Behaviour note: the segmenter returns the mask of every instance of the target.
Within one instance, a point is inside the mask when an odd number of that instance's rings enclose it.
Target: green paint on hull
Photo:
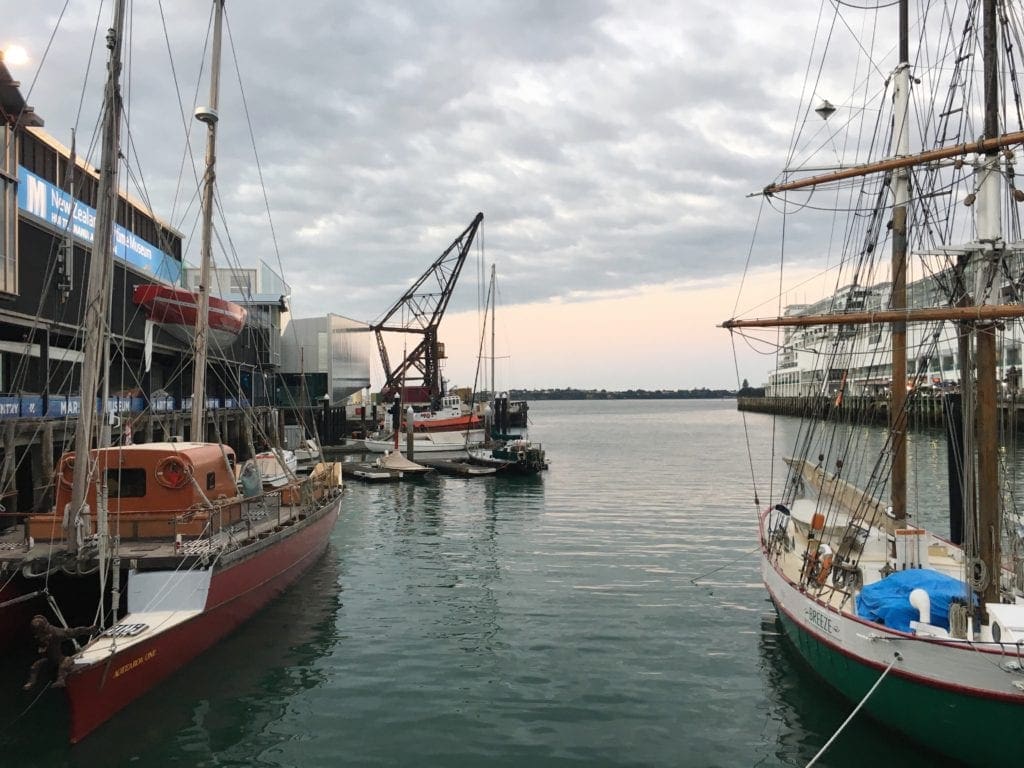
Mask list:
[[[1024,727],[1024,701],[1019,704],[992,700],[932,687],[898,677],[891,672],[867,702],[862,711],[918,742],[970,765],[989,766],[1014,763],[1021,750],[1021,731]],[[859,702],[884,671],[860,663],[806,633],[783,612],[777,611],[785,632],[808,664],[828,683],[853,703]]]

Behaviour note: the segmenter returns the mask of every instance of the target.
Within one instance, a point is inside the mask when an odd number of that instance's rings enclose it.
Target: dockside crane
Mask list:
[[[439,361],[444,358],[443,345],[438,342],[437,331],[470,248],[484,217],[479,212],[470,224],[387,312],[369,327],[374,331],[386,379],[382,389],[382,397],[386,403],[403,389],[410,390],[418,383],[431,402],[436,404],[444,393]],[[383,336],[385,332],[414,334],[423,337],[398,365],[391,367]]]

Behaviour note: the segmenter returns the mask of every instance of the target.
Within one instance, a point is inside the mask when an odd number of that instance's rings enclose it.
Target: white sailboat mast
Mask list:
[[[496,397],[495,380],[495,316],[496,294],[495,290],[496,272],[496,267],[492,263],[490,284],[491,320],[491,400],[494,401]]]
[[[200,279],[197,289],[197,313],[195,333],[194,367],[191,430],[191,440],[205,441],[205,387],[208,352],[209,299],[212,252],[212,220],[215,179],[217,111],[218,107],[223,6],[223,0],[214,0],[214,29],[211,62],[209,106],[196,109],[196,118],[207,124],[206,164],[203,195],[203,212]]]
[[[118,0],[115,5],[113,24],[107,35],[107,46],[109,50],[108,77],[104,95],[102,143],[95,232],[87,284],[85,312],[83,320],[84,342],[81,382],[80,408],[75,437],[75,456],[71,500],[65,517],[70,551],[77,552],[83,536],[88,534],[89,512],[86,502],[87,488],[91,473],[90,452],[93,426],[96,413],[96,400],[105,348],[109,342],[107,331],[110,301],[110,285],[113,262],[113,227],[117,209],[118,189],[117,177],[120,137],[121,99],[119,85],[124,18],[124,0]]]

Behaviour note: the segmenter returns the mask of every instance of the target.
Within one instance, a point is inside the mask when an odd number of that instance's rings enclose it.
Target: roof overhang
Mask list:
[[[20,91],[20,82],[13,79],[3,60],[3,52],[0,50],[0,120],[12,127],[42,127],[44,123],[42,117],[37,114],[33,108],[27,104]]]

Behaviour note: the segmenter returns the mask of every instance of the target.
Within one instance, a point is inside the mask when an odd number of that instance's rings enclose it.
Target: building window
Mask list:
[[[252,292],[250,274],[239,274],[232,272],[229,281],[230,293],[240,295],[246,297],[250,296]]]

